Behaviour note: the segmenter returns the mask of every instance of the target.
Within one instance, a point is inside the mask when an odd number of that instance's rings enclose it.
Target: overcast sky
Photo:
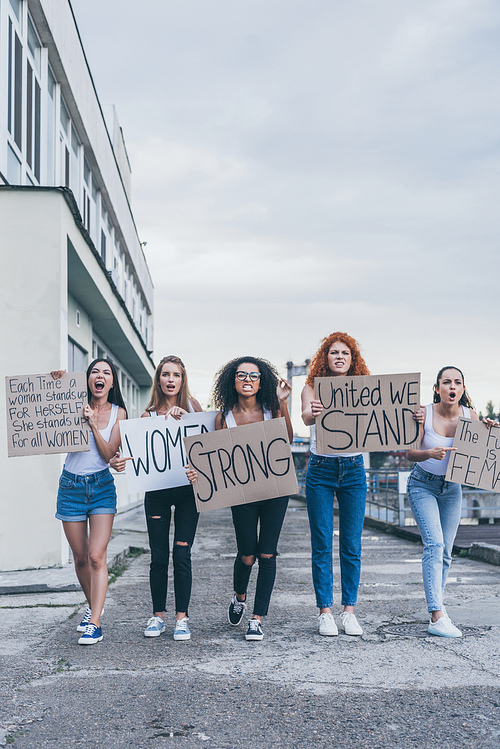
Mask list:
[[[422,401],[430,402],[433,377],[441,366],[452,362],[464,370],[469,390],[478,410],[491,398],[500,411],[499,280],[500,3],[492,0],[165,0],[71,0],[101,104],[115,104],[132,163],[132,204],[155,286],[155,361],[171,352],[185,359],[193,392],[206,404],[214,372],[230,358],[243,354],[263,355],[282,369],[289,359],[298,364],[314,354],[322,337],[342,329],[359,340],[372,373],[422,372]]]

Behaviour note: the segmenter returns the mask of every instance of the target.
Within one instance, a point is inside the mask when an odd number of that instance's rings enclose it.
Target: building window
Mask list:
[[[85,371],[86,367],[86,352],[72,340],[68,338],[68,371],[73,372],[78,372]]]
[[[80,325],[80,312],[77,308],[76,313],[76,325],[79,329]]]
[[[12,20],[9,17],[9,24],[8,41],[9,45],[8,52],[8,95],[7,118],[8,130],[17,146],[21,151],[22,143],[22,47],[20,39],[13,26]]]

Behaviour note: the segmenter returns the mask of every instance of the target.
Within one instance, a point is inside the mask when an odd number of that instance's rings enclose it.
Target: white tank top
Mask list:
[[[193,413],[195,412],[190,400],[188,398],[188,405],[189,413]],[[155,417],[158,415],[156,411],[150,411],[149,414],[152,418],[153,416]]]
[[[225,421],[228,428],[238,427],[237,426],[233,413],[230,410],[225,416]],[[267,410],[268,409],[263,409],[264,421],[269,420],[273,418],[271,411]]]
[[[89,439],[90,451],[84,452],[68,453],[64,465],[64,469],[71,473],[78,475],[87,475],[99,472],[107,468],[108,464],[100,454],[97,448],[93,434],[89,429]],[[111,404],[111,410],[108,423],[104,429],[99,431],[104,440],[108,443],[110,438],[112,429],[116,421],[119,407],[115,404]]]
[[[358,452],[343,452],[341,453],[337,453],[319,454],[320,457],[353,457],[363,454]],[[315,455],[318,455],[316,448],[316,438],[315,423],[311,427],[310,452]]]
[[[433,428],[433,405],[429,403],[426,407],[426,417],[424,427],[424,436],[421,443],[420,449],[425,450],[431,449],[438,446],[449,447],[453,445],[453,437],[445,437],[436,433]],[[421,468],[432,474],[442,476],[446,474],[447,467],[450,453],[448,452],[443,460],[439,460],[432,458],[417,463]],[[470,408],[462,406],[463,417],[470,419]]]

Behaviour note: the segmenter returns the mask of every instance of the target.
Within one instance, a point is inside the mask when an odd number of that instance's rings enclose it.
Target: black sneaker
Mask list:
[[[248,628],[245,637],[246,640],[256,640],[258,641],[263,639],[264,635],[261,625],[260,621],[257,619],[250,619],[248,624]]]
[[[246,607],[246,602],[237,600],[236,594],[234,594],[229,606],[228,613],[228,619],[230,624],[234,626],[239,625],[243,617]]]

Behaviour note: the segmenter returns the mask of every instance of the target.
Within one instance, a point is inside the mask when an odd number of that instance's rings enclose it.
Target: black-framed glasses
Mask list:
[[[259,380],[261,376],[261,372],[251,372],[237,371],[236,374],[236,378],[241,381],[245,381],[248,378],[252,381],[254,382]]]

